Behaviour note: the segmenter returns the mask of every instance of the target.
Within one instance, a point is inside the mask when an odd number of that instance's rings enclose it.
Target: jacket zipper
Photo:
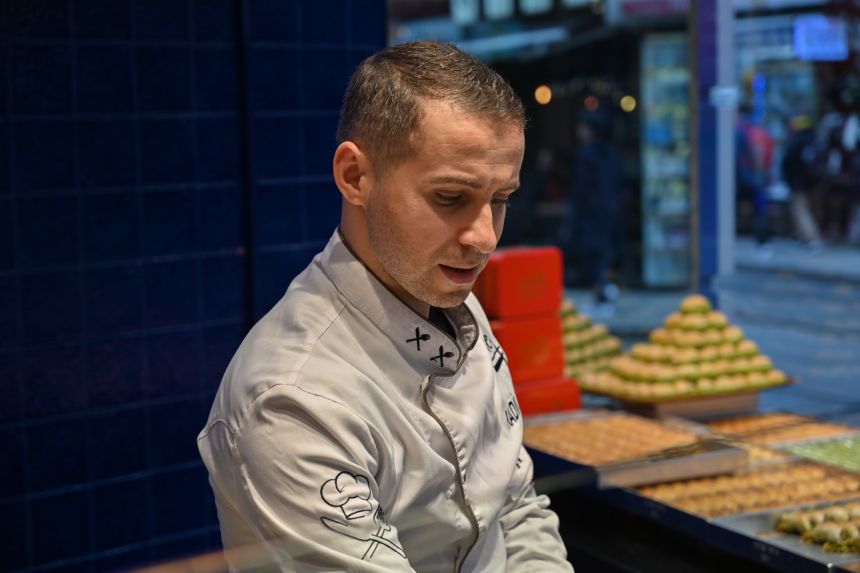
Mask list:
[[[454,573],[460,573],[463,565],[468,555],[477,543],[479,532],[479,527],[477,519],[466,497],[465,490],[465,483],[456,448],[453,438],[448,428],[445,424],[432,409],[429,404],[427,398],[427,394],[433,381],[434,375],[430,375],[428,382],[422,392],[422,399],[424,408],[437,422],[443,430],[453,450],[456,463],[456,472],[462,498],[466,513],[469,520],[474,529],[473,537],[465,552],[460,553],[455,561]]]

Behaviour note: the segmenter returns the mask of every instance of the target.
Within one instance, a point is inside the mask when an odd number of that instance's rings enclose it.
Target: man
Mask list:
[[[333,163],[334,180],[343,197],[341,223],[323,252],[293,281],[283,299],[251,330],[229,366],[198,444],[215,494],[227,557],[234,569],[297,571],[571,571],[547,498],[535,494],[531,482],[531,461],[522,447],[522,422],[505,358],[471,289],[501,235],[507,200],[517,187],[524,147],[522,106],[510,87],[492,70],[451,46],[432,41],[390,47],[364,61],[351,79],[344,102]]]

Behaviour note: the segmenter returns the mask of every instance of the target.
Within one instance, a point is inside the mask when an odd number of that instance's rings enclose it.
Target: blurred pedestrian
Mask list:
[[[768,218],[768,208],[767,187],[769,183],[774,149],[775,145],[773,139],[765,129],[751,120],[751,108],[745,105],[740,108],[736,123],[735,156],[736,193],[740,213],[742,214],[747,206],[752,213],[754,237],[762,254],[769,254],[769,243],[771,236]]]
[[[610,139],[610,124],[608,115],[601,112],[585,112],[576,125],[576,134],[579,145],[574,157],[570,188],[570,252],[579,276],[593,292],[595,301],[598,305],[614,302],[618,296],[618,287],[609,280],[609,270],[614,256],[615,228],[618,205],[621,198],[621,183],[622,161],[621,155]]]
[[[860,78],[849,76],[831,88],[829,104],[832,108],[821,120],[817,137],[822,150],[821,164],[823,193],[820,201],[823,214],[823,227],[828,238],[835,241],[850,240],[851,229],[854,225],[852,219],[855,214],[860,219],[860,185]],[[860,235],[860,220],[856,226]]]
[[[790,132],[781,164],[781,176],[790,189],[790,210],[796,236],[800,241],[816,250],[821,248],[821,234],[817,223],[810,209],[810,197],[818,181],[816,170],[819,155],[816,146],[816,139],[811,118],[806,115],[797,115],[790,120]]]

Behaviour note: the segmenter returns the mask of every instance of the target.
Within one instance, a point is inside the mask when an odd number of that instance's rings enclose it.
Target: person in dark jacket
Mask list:
[[[739,111],[737,119],[735,137],[735,168],[737,200],[740,206],[750,205],[752,209],[755,240],[760,248],[767,245],[771,236],[767,216],[768,201],[766,192],[773,153],[773,141],[765,129],[750,120],[751,111],[748,106],[743,106]]]
[[[811,119],[804,115],[798,115],[790,121],[791,134],[788,139],[781,164],[781,176],[790,189],[790,211],[796,234],[799,240],[815,249],[821,246],[821,234],[817,223],[810,210],[810,196],[816,185],[816,177],[815,168],[817,159],[816,138]]]
[[[571,254],[581,277],[593,289],[597,304],[610,302],[617,298],[618,289],[609,280],[608,272],[613,256],[613,232],[621,189],[621,154],[609,140],[609,120],[605,115],[592,112],[584,115],[577,124],[577,135],[580,145],[575,155],[571,181],[570,196],[571,207],[570,225]]]

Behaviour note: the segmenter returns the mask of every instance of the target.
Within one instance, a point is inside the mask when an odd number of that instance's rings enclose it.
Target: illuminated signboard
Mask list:
[[[797,57],[802,60],[827,61],[845,61],[848,57],[847,27],[845,21],[837,17],[830,17],[819,14],[797,16],[794,22],[794,48]]]
[[[620,23],[644,19],[685,15],[689,9],[689,0],[605,0],[605,11],[607,23]],[[826,4],[827,0],[731,0],[736,11],[760,10],[764,9],[769,10]]]

